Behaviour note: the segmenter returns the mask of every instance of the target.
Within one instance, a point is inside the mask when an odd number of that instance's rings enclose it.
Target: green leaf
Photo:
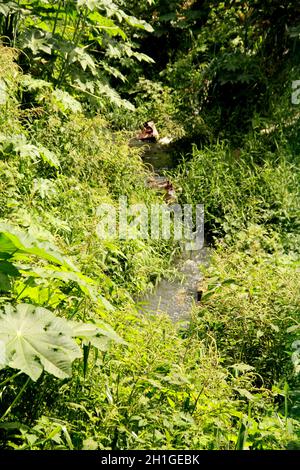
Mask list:
[[[155,63],[155,61],[149,56],[143,53],[140,53],[136,51],[132,51],[132,57],[134,57],[140,62],[145,61],[143,62],[151,63]]]
[[[92,73],[94,76],[96,74],[97,70],[96,64],[93,59],[83,48],[77,47],[72,49],[71,53],[69,55],[69,59],[70,63],[79,63],[82,68],[85,72],[88,68]]]
[[[37,256],[37,257],[68,268],[73,270],[78,271],[72,263],[64,258],[58,251],[54,250],[49,243],[43,242],[39,242],[27,233],[23,232],[8,224],[0,223],[0,253],[7,253],[12,257],[19,253],[24,253]]]
[[[99,321],[95,323],[82,323],[72,322],[73,336],[77,337],[81,339],[86,343],[91,343],[91,345],[102,351],[106,351],[108,349],[110,341],[114,341],[123,344],[127,343],[116,333],[112,327],[107,324]]]
[[[31,50],[34,55],[36,55],[41,51],[46,53],[50,55],[52,52],[52,45],[49,41],[49,34],[45,33],[44,31],[36,30],[27,31],[25,35],[21,44],[23,48],[27,48]]]
[[[7,292],[11,290],[11,283],[9,277],[5,274],[1,272],[0,273],[0,292]]]
[[[33,182],[33,192],[39,194],[42,200],[50,197],[56,194],[55,183],[51,180],[46,179],[42,178],[35,178]]]
[[[241,421],[240,426],[238,434],[237,439],[235,450],[244,450],[245,446],[246,439],[247,435],[247,426]]]
[[[98,299],[96,289],[96,285],[94,281],[86,276],[79,272],[68,271],[61,268],[58,272],[58,270],[51,269],[51,266],[43,268],[44,267],[33,267],[31,266],[28,270],[24,268],[22,272],[29,276],[50,279],[56,279],[68,282],[72,281],[78,284],[79,288],[94,301],[97,302]],[[101,298],[100,301],[103,303]]]
[[[53,152],[42,146],[39,146],[40,155],[43,161],[49,164],[50,166],[55,168],[58,169],[60,165],[60,163],[57,156]]]
[[[80,102],[73,98],[70,94],[59,89],[57,89],[53,91],[51,95],[55,104],[59,107],[62,112],[70,111],[74,113],[78,113],[82,112],[82,107],[80,103]]]
[[[133,16],[124,15],[124,18],[127,23],[132,27],[137,28],[144,30],[148,32],[153,32],[154,30],[152,26],[150,24],[143,20],[140,20]]]
[[[262,330],[258,329],[256,333],[257,338],[259,339],[264,336],[264,332]]]
[[[106,97],[114,104],[118,107],[123,107],[129,110],[134,111],[135,109],[134,105],[128,101],[121,98],[119,94],[112,88],[108,85],[100,84],[100,93],[101,93]]]
[[[109,36],[114,37],[120,35],[124,40],[128,38],[127,37],[126,33],[117,25],[116,25],[112,19],[102,16],[99,12],[93,11],[89,16],[89,20],[93,23],[93,27],[100,31],[101,33],[101,30],[105,30],[105,31]],[[98,38],[96,39],[100,41],[101,44],[102,39],[103,38]],[[94,37],[91,38],[95,39]]]
[[[8,96],[7,91],[7,87],[5,82],[1,79],[0,82],[0,105],[5,105],[7,101]]]
[[[92,11],[96,9],[99,5],[99,0],[77,0],[77,6],[80,7],[86,7],[90,10]]]
[[[53,86],[52,83],[36,78],[35,78],[30,75],[21,75],[20,81],[21,85],[29,91],[38,91],[47,89],[52,89]]]
[[[276,332],[279,332],[280,330],[278,326],[272,323],[270,323],[270,327]]]
[[[40,145],[35,145],[27,142],[26,137],[22,134],[18,135],[6,136],[1,134],[0,139],[3,146],[3,142],[7,147],[12,146],[14,151],[19,154],[21,158],[30,158],[35,162],[41,159],[52,167],[59,168],[59,161],[56,155],[52,152],[46,148]]]
[[[88,438],[83,440],[83,450],[97,450],[98,448],[98,443],[94,440],[92,438]]]
[[[299,325],[294,325],[288,328],[287,327],[287,331],[286,329],[287,333],[291,333],[300,329],[300,325],[298,324]]]
[[[0,7],[0,13],[4,15],[6,17],[10,14],[12,14],[19,10],[19,6],[16,2],[10,1],[6,2],[1,2]]]
[[[26,282],[20,282],[14,285],[14,293],[17,297],[20,302],[24,300],[28,303],[32,303],[41,306],[55,308],[63,301],[67,300],[67,296],[65,294],[61,293],[59,289],[53,281],[51,282],[51,286],[44,286],[40,284],[34,285],[32,279],[27,279]]]
[[[249,365],[249,364],[242,363],[238,363],[228,367],[230,367],[233,368],[235,371],[242,372],[242,373],[252,371],[256,369],[254,367]]]
[[[126,82],[127,79],[126,78],[118,69],[109,65],[103,61],[102,60],[101,65],[105,71],[112,75],[116,78],[120,79],[122,82]]]
[[[11,421],[13,422],[4,422],[0,423],[0,429],[9,430],[15,430],[15,429],[27,431],[29,430],[28,426],[16,421]]]
[[[21,85],[29,91],[36,91],[44,89],[49,89],[53,88],[51,83],[44,80],[38,79],[35,78],[30,75],[25,75],[21,76]]]
[[[0,260],[0,272],[10,275],[14,277],[18,277],[20,276],[20,272],[19,271],[11,262],[3,260]]]
[[[53,313],[46,309],[28,304],[18,304],[15,310],[11,305],[5,305],[4,310],[6,311],[0,313],[0,340],[5,343],[6,351],[6,365],[12,368],[20,370],[25,373],[34,381],[38,379],[44,370],[53,375],[61,379],[69,377],[73,374],[71,366],[74,360],[82,356],[80,349],[76,343],[72,338],[72,329],[65,319],[57,318]]]
[[[28,143],[25,136],[21,134],[22,135],[15,135],[10,138],[8,138],[8,142],[10,142],[13,146],[15,152],[19,154],[21,158],[31,158],[35,161],[39,159],[40,157],[40,153],[38,147],[35,145]]]
[[[4,341],[0,340],[0,369],[4,368],[6,364],[6,350]]]
[[[253,401],[254,397],[247,389],[241,388],[235,388],[234,386],[234,390],[236,390],[241,396],[246,398],[251,401],[252,399]]]
[[[98,299],[106,310],[109,311],[114,311],[115,309],[115,307],[104,297],[100,295],[99,294]]]

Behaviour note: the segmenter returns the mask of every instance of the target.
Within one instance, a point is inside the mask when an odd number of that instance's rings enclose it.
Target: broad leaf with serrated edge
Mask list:
[[[80,349],[72,337],[73,333],[72,329],[67,320],[56,317],[53,313],[46,309],[41,307],[36,307],[30,304],[19,304],[15,309],[10,305],[5,305],[3,310],[0,314],[0,341],[4,341],[6,352],[6,363],[9,367],[20,370],[26,374],[34,381],[38,379],[44,370],[57,377],[63,379],[71,376],[72,372],[72,362],[82,355]]]

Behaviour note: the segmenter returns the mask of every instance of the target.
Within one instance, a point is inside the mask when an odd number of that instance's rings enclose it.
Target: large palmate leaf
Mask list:
[[[25,11],[21,9],[17,2],[11,1],[1,1],[0,4],[0,13],[4,15],[6,17],[17,12],[23,12]]]
[[[134,111],[135,109],[134,105],[126,100],[122,99],[118,93],[112,88],[109,85],[98,82],[99,90],[99,94],[101,94],[106,97],[114,104],[118,107],[123,107],[129,110]]]
[[[44,161],[49,165],[58,169],[59,167],[59,161],[57,157],[53,152],[42,146],[38,144],[37,145],[29,143],[26,138],[23,134],[7,136],[4,134],[0,134],[0,142],[3,149],[6,154],[6,152],[10,153],[12,148],[23,159],[29,158],[36,162],[40,160]],[[1,94],[1,88],[0,91]]]
[[[20,45],[25,49],[30,49],[35,56],[41,52],[44,52],[50,55],[54,46],[50,43],[52,38],[50,34],[44,31],[36,30],[30,30],[25,33],[20,41]]]
[[[39,150],[37,146],[28,142],[27,141],[26,137],[22,134],[18,135],[14,135],[10,137],[7,138],[7,143],[12,145],[13,148],[16,153],[20,155],[21,158],[30,158],[34,161],[38,161],[40,157],[40,155]]]
[[[45,242],[39,241],[29,233],[21,231],[8,224],[0,223],[0,290],[6,291],[10,290],[10,281],[8,276],[17,277],[21,275],[34,278],[35,277],[47,279],[57,279],[66,282],[75,282],[83,293],[89,296],[93,301],[101,304],[105,310],[114,311],[114,306],[97,292],[96,282],[83,274],[68,260],[50,244]],[[28,255],[34,256],[40,259],[50,262],[48,266],[35,266],[28,263]]]
[[[0,341],[4,341],[6,353],[6,365],[15,369],[20,370],[28,375],[32,380],[36,381],[40,376],[44,370],[59,378],[66,378],[71,376],[72,372],[71,366],[73,361],[81,356],[80,348],[72,338],[72,329],[66,320],[56,317],[53,313],[46,309],[28,304],[19,304],[15,309],[10,305],[4,306],[5,312],[0,313]]]
[[[51,200],[52,197],[56,195],[57,191],[56,190],[55,182],[53,180],[42,178],[35,178],[33,181],[33,187],[32,191],[33,193],[38,195],[42,199],[47,199]]]
[[[80,7],[86,7],[90,10],[92,11],[96,9],[99,6],[100,2],[99,0],[77,0],[77,6]]]
[[[83,48],[77,47],[73,48],[69,54],[69,62],[79,64],[85,72],[88,68],[94,76],[97,72],[97,67],[95,62],[91,55],[88,54]]]
[[[41,79],[37,79],[33,77],[30,75],[22,75],[20,78],[20,84],[29,91],[37,91],[47,89],[51,89],[54,87],[51,83]]]
[[[68,93],[59,89],[55,89],[52,93],[51,96],[54,102],[62,112],[70,111],[73,113],[78,113],[82,112],[82,108],[81,103],[74,98]]]

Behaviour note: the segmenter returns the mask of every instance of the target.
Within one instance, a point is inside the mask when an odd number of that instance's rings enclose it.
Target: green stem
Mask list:
[[[77,21],[75,25],[72,41],[74,44],[75,46],[75,48],[78,43],[78,41],[80,34],[80,24],[82,16],[82,11],[80,11]],[[78,32],[79,30],[79,34]]]
[[[61,38],[64,39],[65,33],[67,27],[68,21],[68,8],[66,4],[65,13],[63,29],[61,34]],[[64,64],[64,60],[62,66],[62,67],[58,73],[58,78],[56,79],[56,83],[57,85],[60,81],[60,77],[63,70]],[[59,55],[57,55],[53,62],[52,75],[54,78],[56,60],[58,56]],[[59,67],[58,65],[58,69],[59,71]]]
[[[13,47],[16,47],[16,43],[17,33],[18,24],[20,16],[20,12],[18,11],[16,14],[14,22],[13,31]],[[20,5],[20,0],[18,0],[17,2],[18,8]]]
[[[288,415],[288,402],[289,390],[289,386],[287,382],[286,382],[284,386],[284,402],[285,416],[285,420],[287,423]]]
[[[191,411],[191,415],[193,415],[196,410],[198,402],[201,396],[206,385],[206,382],[202,387],[197,396],[192,410]]]
[[[80,13],[76,22],[73,36],[72,40],[74,49],[77,47],[80,41],[81,37],[86,25],[86,21],[89,13],[89,10],[86,6],[83,14],[81,9]],[[62,67],[57,83],[59,87],[62,84],[70,64],[70,55],[68,52],[67,57],[62,66]]]
[[[15,299],[15,301],[18,300],[18,299],[23,293],[27,288],[31,280],[32,279],[33,279],[31,275],[25,282],[24,285],[23,289],[21,290]]]
[[[65,32],[67,27],[68,21],[68,10],[66,10],[65,16],[63,29],[61,37],[64,38]]]
[[[20,370],[19,372],[18,372],[15,374],[9,377],[2,382],[0,383],[0,387],[4,386],[6,384],[22,373]]]
[[[54,21],[54,23],[52,31],[52,35],[54,35],[56,30],[58,18],[61,6],[61,0],[59,0],[59,2],[57,6],[57,9]]]
[[[24,384],[20,391],[15,398],[12,403],[7,409],[0,419],[1,422],[10,412],[15,405],[19,400],[24,392],[26,388],[29,383],[30,379],[30,377],[28,377],[28,378]]]

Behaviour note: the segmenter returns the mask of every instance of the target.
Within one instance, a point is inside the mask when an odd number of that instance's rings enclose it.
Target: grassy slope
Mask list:
[[[34,109],[21,109],[16,98],[23,77],[12,64],[11,51],[1,49],[1,68],[10,87],[11,97],[1,113],[0,133],[5,136],[1,159],[1,218],[33,232],[41,238],[51,238],[98,283],[101,293],[116,306],[111,313],[95,307],[88,299],[81,297],[73,285],[64,288],[65,297],[56,309],[60,314],[82,318],[101,316],[111,323],[128,344],[115,346],[103,354],[90,353],[88,373],[84,376],[81,362],[75,365],[73,379],[60,381],[45,374],[37,383],[30,386],[22,401],[4,420],[23,423],[21,431],[2,429],[2,446],[30,449],[65,448],[169,449],[280,448],[295,446],[297,422],[284,419],[283,394],[289,411],[293,411],[284,382],[289,379],[293,388],[293,372],[290,358],[296,331],[289,335],[285,330],[299,321],[296,261],[282,253],[281,243],[273,230],[265,232],[261,225],[262,208],[269,212],[270,184],[280,186],[289,175],[292,191],[282,192],[277,213],[285,221],[282,197],[293,198],[293,177],[288,168],[282,176],[281,166],[276,164],[278,179],[268,167],[262,173],[259,163],[242,163],[229,173],[230,160],[224,160],[224,152],[215,149],[195,154],[191,163],[198,186],[194,186],[193,173],[188,181],[181,171],[178,177],[185,190],[185,197],[195,200],[195,195],[206,194],[211,229],[219,230],[224,217],[233,213],[225,239],[217,251],[205,279],[203,304],[193,312],[193,320],[188,329],[172,324],[168,318],[138,314],[129,296],[144,289],[167,268],[172,246],[138,241],[102,243],[95,236],[96,217],[95,208],[102,202],[117,203],[119,195],[125,193],[134,202],[152,202],[156,197],[143,186],[147,175],[139,157],[131,152],[122,136],[112,134],[101,117],[87,118],[64,107],[40,89],[32,94],[36,100]],[[29,143],[38,143],[55,152],[60,162],[59,171],[40,160],[36,161],[6,145],[7,138],[24,133]],[[22,382],[18,379],[4,391],[2,407],[6,408]],[[233,220],[240,220],[241,213],[245,215],[242,231],[236,237]],[[246,213],[241,204],[241,194],[248,202]],[[248,183],[249,191],[241,190],[241,179]],[[38,302],[27,292],[22,300]],[[251,215],[251,226],[247,228],[248,210]],[[240,430],[247,428],[246,438]]]

